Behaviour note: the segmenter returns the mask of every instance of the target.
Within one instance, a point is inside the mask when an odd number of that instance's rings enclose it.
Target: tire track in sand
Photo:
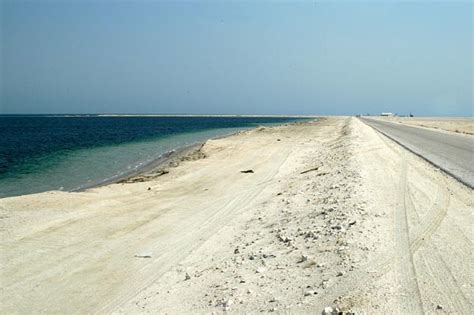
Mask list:
[[[442,295],[442,302],[446,309],[453,311],[458,314],[469,314],[472,308],[472,304],[462,291],[459,284],[448,265],[435,244],[430,241],[431,236],[436,232],[448,212],[450,200],[450,193],[445,179],[441,178],[442,182],[437,184],[437,191],[435,200],[425,215],[421,219],[417,205],[413,198],[414,196],[413,189],[417,188],[407,182],[408,189],[406,193],[407,198],[406,206],[414,219],[413,227],[410,227],[410,250],[413,256],[418,251],[424,268],[419,270],[426,271],[429,276],[428,281],[431,281],[437,289],[436,293]],[[424,177],[431,176],[426,171],[414,165],[409,164],[413,171],[420,173]],[[391,140],[383,139],[386,143]]]
[[[422,297],[427,298],[433,305],[433,298],[439,299],[438,303],[443,304],[445,310],[451,313],[466,314],[474,307],[461,289],[460,285],[440,251],[430,239],[448,214],[451,191],[444,177],[442,182],[437,182],[428,171],[413,163],[408,164],[406,155],[411,154],[381,133],[376,132],[380,139],[392,152],[394,156],[383,156],[395,162],[395,157],[401,158],[401,172],[399,182],[399,207],[396,211],[395,223],[396,227],[396,246],[394,254],[382,255],[357,268],[357,272],[349,273],[343,277],[341,281],[328,290],[322,300],[321,306],[332,303],[334,298],[348,293],[352,295],[364,292],[372,288],[359,285],[363,283],[368,283],[385,275],[394,267],[400,285],[399,289],[400,293],[398,304],[400,308],[395,313],[404,314],[429,313],[433,312],[432,305],[423,305]],[[416,212],[416,207],[425,206],[419,202],[415,203],[415,192],[420,190],[417,186],[410,183],[408,179],[416,178],[416,176],[427,178],[438,186],[435,199],[422,217]],[[431,292],[422,291],[427,285]],[[372,149],[360,153],[368,153],[373,154]],[[423,285],[420,289],[418,281],[423,281]],[[408,216],[412,219],[409,225]],[[410,166],[410,175],[407,171]],[[459,237],[465,237],[464,233]]]
[[[421,262],[425,268],[423,268],[429,276],[427,280],[433,284],[437,289],[437,293],[442,295],[442,303],[447,311],[453,311],[458,314],[470,314],[469,310],[473,307],[460,288],[460,286],[446,262],[443,258],[435,244],[430,241],[430,237],[437,229],[447,213],[449,205],[449,194],[446,187],[442,183],[438,185],[438,191],[436,199],[425,217],[429,218],[420,223],[421,219],[417,205],[413,199],[413,194],[409,194],[407,206],[408,210],[414,215],[412,216],[419,225],[417,225],[418,229],[414,230],[414,238],[410,246],[413,253],[419,251]]]
[[[423,314],[423,306],[421,300],[421,296],[417,280],[417,276],[413,260],[413,256],[410,247],[410,239],[408,227],[407,212],[407,177],[408,167],[406,157],[406,152],[402,152],[401,161],[401,170],[398,195],[399,197],[399,204],[395,212],[395,240],[396,254],[395,259],[396,265],[395,267],[399,286],[398,288],[399,292],[398,296],[399,300],[398,304],[400,313],[411,314]]]
[[[201,245],[218,230],[225,227],[232,217],[241,213],[255,205],[251,202],[259,196],[275,176],[279,173],[281,168],[288,158],[292,150],[281,151],[270,156],[280,155],[280,159],[279,164],[262,179],[259,182],[254,189],[244,189],[240,193],[235,195],[222,206],[214,213],[206,215],[206,219],[202,221],[199,227],[189,229],[177,244],[175,244],[173,249],[169,248],[166,260],[160,259],[159,267],[155,271],[153,275],[147,279],[134,284],[125,291],[121,293],[103,305],[94,313],[98,314],[109,313],[116,313],[125,304],[132,301],[141,293],[145,291],[176,263],[183,260],[191,251],[197,248]],[[192,237],[199,239],[193,243],[188,241]]]
[[[436,232],[448,212],[450,201],[450,192],[445,179],[441,177],[442,183],[436,183],[438,187],[435,200],[423,217],[421,217],[416,208],[421,205],[413,200],[414,196],[413,189],[417,189],[415,185],[410,186],[405,173],[406,190],[399,196],[405,196],[405,211],[409,211],[413,220],[412,225],[409,230],[410,250],[412,257],[411,261],[413,262],[413,255],[419,251],[419,256],[416,260],[417,264],[423,264],[419,270],[428,274],[428,279],[424,279],[424,282],[428,281],[434,285],[437,289],[435,293],[442,296],[442,302],[448,312],[453,312],[461,314],[467,314],[473,308],[472,304],[462,291],[460,285],[444,258],[439,249],[434,243],[430,241],[431,236]],[[379,132],[379,136],[395,154],[408,154],[402,147],[398,153],[391,145],[393,142],[388,138],[384,137]],[[431,177],[427,171],[415,165],[410,164],[410,167],[422,177]],[[382,263],[379,267],[379,276],[388,270],[386,267],[391,265]],[[430,180],[435,183],[435,178]],[[432,296],[432,292],[426,292]],[[416,266],[413,270],[416,272]]]

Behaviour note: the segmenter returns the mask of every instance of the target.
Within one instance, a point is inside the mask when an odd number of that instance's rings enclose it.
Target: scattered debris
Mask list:
[[[120,181],[117,183],[131,183],[144,182],[149,181],[161,176],[169,173],[169,171],[167,170],[162,169],[158,169],[151,172],[135,176],[130,177]]]
[[[175,161],[170,161],[168,164],[169,167],[173,167],[174,168],[179,166],[179,162]]]
[[[317,295],[318,293],[316,291],[312,290],[307,290],[306,292],[305,290],[304,296],[308,296]]]
[[[152,257],[152,253],[142,253],[140,254],[135,254],[134,257],[139,258],[150,258]]]
[[[310,172],[318,170],[320,167],[320,166],[313,168],[300,172],[300,174],[304,174]]]
[[[222,304],[224,311],[229,311],[230,309],[231,303],[232,305],[232,300],[229,299],[224,301],[223,302]]]
[[[322,172],[317,174],[315,175],[317,176],[322,176],[330,174],[327,172]]]
[[[180,161],[193,161],[201,159],[205,159],[207,157],[205,153],[202,152],[202,147],[203,149],[204,145],[203,143],[200,148],[192,152],[191,153],[180,158]]]
[[[241,171],[241,173],[254,173],[254,171],[252,170],[243,170],[245,171]]]
[[[306,255],[302,255],[298,261],[298,263],[300,263],[304,262],[308,260],[308,256]]]
[[[313,312],[328,315],[341,314],[348,315],[353,313],[335,307],[352,304],[335,300],[328,301],[330,306],[313,309],[320,302],[317,298],[344,286],[344,277],[351,274],[368,255],[362,248],[367,235],[361,232],[366,229],[366,211],[361,201],[354,196],[360,183],[357,170],[347,163],[351,152],[347,147],[344,138],[320,144],[320,148],[297,169],[292,169],[288,176],[275,179],[275,189],[268,191],[272,197],[256,205],[253,211],[242,222],[243,230],[229,243],[223,238],[225,244],[220,257],[206,257],[207,262],[204,268],[190,272],[191,276],[181,269],[176,272],[176,280],[182,288],[187,287],[200,293],[200,288],[205,288],[204,300],[200,301],[196,299],[186,303],[186,307],[198,307],[201,311],[209,313],[214,312],[272,312],[292,313],[312,307]],[[257,172],[245,166],[258,167],[252,164],[248,164],[240,169],[236,168],[235,173],[251,174]],[[179,301],[180,295],[175,291],[177,300],[171,302]]]

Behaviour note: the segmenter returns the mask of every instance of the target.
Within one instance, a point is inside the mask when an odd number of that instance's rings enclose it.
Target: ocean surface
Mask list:
[[[280,124],[299,120],[294,118],[270,117],[133,117],[75,116],[16,116],[0,115],[0,198],[5,197],[54,190],[75,190],[113,180],[136,171],[170,151],[185,146],[201,142],[211,138],[233,133],[237,131],[262,125]]]

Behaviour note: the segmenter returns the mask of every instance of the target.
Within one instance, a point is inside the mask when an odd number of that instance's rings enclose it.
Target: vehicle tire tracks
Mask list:
[[[406,153],[402,151],[400,171],[401,170],[398,194],[399,198],[399,203],[395,215],[395,239],[396,253],[395,260],[396,264],[395,268],[399,285],[400,291],[398,295],[399,301],[400,313],[413,314],[423,314],[423,306],[421,300],[421,296],[417,280],[417,276],[410,244],[410,240],[407,216],[407,182],[408,164],[406,160]]]
[[[459,284],[436,246],[429,239],[446,215],[449,204],[449,195],[446,188],[441,184],[438,187],[438,192],[437,197],[428,213],[425,217],[429,217],[430,220],[424,224],[420,221],[420,216],[412,194],[409,194],[408,203],[408,209],[413,214],[413,218],[419,222],[421,229],[413,233],[418,236],[411,242],[411,249],[413,253],[418,252],[429,278],[437,288],[437,292],[444,296],[443,304],[447,311],[453,311],[458,314],[468,314],[473,307],[462,291]]]

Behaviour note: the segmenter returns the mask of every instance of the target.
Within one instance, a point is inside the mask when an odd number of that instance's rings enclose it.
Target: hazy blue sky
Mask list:
[[[387,111],[425,115],[473,115],[473,6],[471,2],[343,2],[305,2],[295,3],[219,2],[85,1],[40,1],[1,0],[2,4],[1,25],[1,96],[0,113],[159,113],[264,114],[350,114]]]

